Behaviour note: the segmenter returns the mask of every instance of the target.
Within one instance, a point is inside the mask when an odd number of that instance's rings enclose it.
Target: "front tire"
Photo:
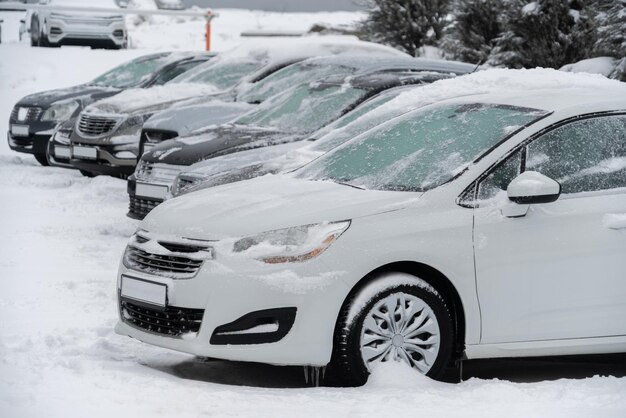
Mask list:
[[[48,158],[47,157],[45,153],[43,154],[33,154],[38,163],[43,166],[49,166]]]
[[[420,278],[404,273],[388,273],[372,281],[356,294],[350,302],[342,309],[336,329],[333,353],[328,372],[328,383],[340,386],[360,386],[366,382],[371,371],[383,362],[397,360],[434,379],[441,379],[453,357],[455,336],[452,315],[443,297],[431,286]]]

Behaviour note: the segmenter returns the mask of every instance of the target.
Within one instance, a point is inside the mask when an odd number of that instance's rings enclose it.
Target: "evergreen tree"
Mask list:
[[[582,1],[540,0],[530,2],[522,0],[511,0],[508,5],[508,9],[505,14],[505,29],[496,41],[496,45],[492,53],[489,61],[492,65],[516,68],[551,67],[555,68],[587,58],[595,40],[595,33],[592,19]]]
[[[495,44],[496,39],[502,32],[502,23],[500,17],[504,10],[506,3],[501,0],[455,0],[452,5],[452,23],[445,29],[444,36],[441,42],[441,47],[451,58],[472,63],[482,63],[486,62]]]
[[[448,12],[449,0],[371,0],[366,3],[371,7],[367,17],[361,24],[359,28],[362,37],[371,41],[389,45],[402,50],[414,56],[418,55],[420,48],[425,45],[436,44],[443,34],[444,20]]]
[[[626,82],[626,0],[599,0],[594,5],[596,11],[597,39],[594,46],[594,55],[599,56],[609,56],[619,59],[618,63],[614,71],[609,76]]]

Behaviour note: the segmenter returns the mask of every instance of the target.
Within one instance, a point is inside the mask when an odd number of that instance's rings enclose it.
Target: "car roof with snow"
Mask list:
[[[470,73],[477,69],[476,65],[455,61],[451,61],[409,57],[407,56],[378,56],[354,54],[338,54],[340,55],[317,57],[308,59],[301,62],[304,66],[309,63],[315,65],[334,65],[352,67],[356,68],[361,72],[368,72],[385,70],[406,69],[447,73],[453,73],[458,75]]]
[[[259,68],[246,77],[244,81],[253,82],[267,75],[267,71],[272,71],[285,66],[311,57],[344,54],[349,55],[361,55],[368,54],[372,57],[378,56],[397,57],[409,57],[408,55],[392,48],[373,43],[358,40],[355,36],[326,36],[320,37],[312,36],[283,40],[272,40],[271,44],[266,41],[252,41],[224,52],[215,60],[208,64],[200,66],[177,78],[178,81],[183,82],[192,78],[203,71],[207,71],[214,66],[234,61],[245,62],[256,61],[260,63]]]
[[[572,109],[570,111],[591,112],[614,109],[622,109],[626,107],[626,83],[621,82],[598,75],[579,73],[569,73],[551,69],[536,68],[527,70],[499,69],[490,69],[461,76],[437,81],[416,89],[410,89],[362,117],[373,117],[385,113],[390,114],[399,110],[407,111],[442,101],[499,103],[514,106],[527,107],[555,112],[560,109]]]
[[[616,110],[626,110],[626,84],[623,89],[624,93],[621,97],[611,97],[616,93],[612,91],[600,90],[596,88],[585,87],[566,89],[542,89],[525,92],[508,92],[470,95],[446,100],[441,104],[456,103],[485,103],[540,110],[551,112],[581,111],[588,113]]]

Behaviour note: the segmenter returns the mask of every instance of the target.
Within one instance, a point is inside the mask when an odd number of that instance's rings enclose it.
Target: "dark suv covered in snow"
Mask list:
[[[65,121],[75,118],[84,107],[98,100],[115,95],[128,88],[147,87],[162,84],[179,75],[194,66],[209,59],[211,55],[206,53],[177,52],[173,53],[166,52],[139,57],[116,67],[88,83],[66,88],[36,93],[22,98],[14,107],[9,118],[9,130],[7,134],[9,147],[14,151],[33,154],[39,163],[48,165],[46,154],[49,140],[56,126]]]

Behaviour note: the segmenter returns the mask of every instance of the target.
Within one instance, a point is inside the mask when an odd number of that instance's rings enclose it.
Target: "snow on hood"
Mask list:
[[[181,83],[179,84],[169,84],[153,87],[146,89],[128,89],[115,96],[102,100],[87,107],[84,112],[91,113],[120,114],[127,114],[142,111],[147,111],[152,108],[174,103],[178,101],[188,99],[192,97],[215,94],[219,91],[214,86],[199,84],[190,84]]]
[[[231,121],[251,109],[255,106],[244,102],[226,102],[219,100],[213,100],[202,98],[202,102],[189,104],[179,103],[169,108],[154,114],[150,119],[144,123],[144,129],[153,129],[173,131],[177,132],[180,137],[201,128],[205,128],[211,125],[219,125]]]
[[[201,161],[190,166],[183,172],[206,176],[212,176],[252,165],[263,163],[273,160],[282,156],[291,155],[291,151],[301,148],[305,145],[304,141],[297,141],[283,144],[252,149],[225,155],[206,160]]]
[[[158,206],[146,218],[140,227],[154,233],[200,239],[218,239],[239,237],[282,228],[325,222],[346,220],[402,208],[412,203],[420,194],[416,193],[362,190],[330,182],[300,180],[287,175],[263,177],[200,191],[169,200]]]
[[[23,97],[18,103],[21,105],[47,107],[56,102],[63,100],[68,100],[72,99],[79,100],[88,98],[94,95],[104,94],[104,95],[117,93],[119,89],[115,88],[96,86],[85,84],[71,87],[40,92]]]

